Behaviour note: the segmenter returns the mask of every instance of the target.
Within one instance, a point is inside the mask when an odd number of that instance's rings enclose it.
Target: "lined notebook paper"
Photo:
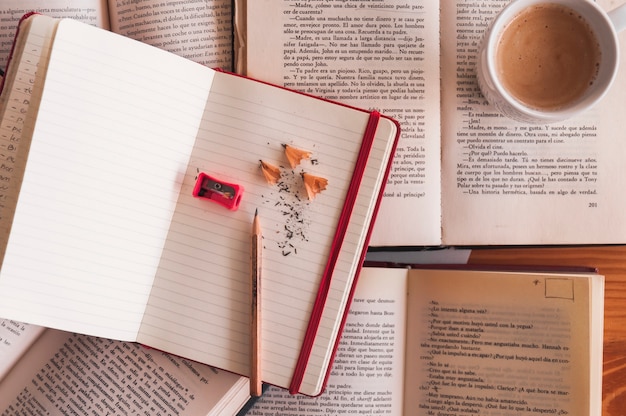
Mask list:
[[[369,114],[207,68],[119,36],[72,21],[61,21],[56,33],[39,112],[0,279],[0,291],[13,295],[0,305],[0,314],[57,328],[106,337],[136,341],[241,374],[249,374],[249,292],[250,224],[257,208],[263,224],[263,316],[264,382],[289,387],[348,195]],[[312,395],[320,392],[362,253],[397,133],[393,121],[381,119],[334,270],[330,278],[329,293],[299,391]],[[232,212],[215,203],[191,195],[199,171],[244,187],[240,208]],[[301,176],[303,171],[328,179],[328,187],[312,201],[307,199]],[[292,170],[284,156],[283,143],[311,151],[311,157]],[[281,167],[283,174],[278,184],[268,184],[259,167],[260,159]]]

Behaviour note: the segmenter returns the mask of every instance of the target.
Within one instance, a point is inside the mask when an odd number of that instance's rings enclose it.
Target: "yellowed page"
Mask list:
[[[584,115],[566,122],[534,126],[513,122],[501,116],[487,104],[479,92],[474,73],[477,49],[484,30],[494,16],[508,1],[468,2],[456,0],[442,2],[442,67],[443,217],[444,243],[449,245],[476,244],[575,244],[622,243],[626,241],[626,222],[623,215],[623,178],[626,174],[626,165],[623,161],[626,145],[623,136],[626,126],[622,111],[626,103],[623,92],[626,87],[626,66],[622,64],[615,83],[606,97],[593,109]],[[625,2],[600,0],[599,4],[606,10]],[[622,58],[626,52],[626,44],[621,42]]]
[[[107,4],[107,0],[3,0],[0,4],[0,69],[4,70],[7,64],[7,60],[12,47],[19,20],[27,12],[35,11],[52,17],[61,18],[72,18],[90,24],[107,29],[109,28],[109,22]]]
[[[232,70],[233,39],[232,0],[197,0],[177,1],[139,0],[129,1],[109,0],[111,26],[111,30],[122,35],[135,39],[210,67]]]
[[[425,415],[440,411],[453,415],[463,415],[468,413],[509,415],[532,414],[600,414],[602,355],[603,277],[596,275],[556,274],[515,274],[511,273],[415,270],[409,279],[407,362],[405,387],[406,407],[405,414]]]
[[[370,245],[440,245],[440,99],[439,76],[439,3],[425,0],[412,1],[398,0],[371,2],[350,2],[335,0],[321,2],[257,0],[248,2],[247,51],[247,75],[309,93],[360,107],[377,109],[399,121],[402,127],[402,134]]]

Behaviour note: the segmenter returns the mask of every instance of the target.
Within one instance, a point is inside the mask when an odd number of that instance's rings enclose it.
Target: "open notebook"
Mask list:
[[[394,120],[211,69],[135,41],[78,22],[35,15],[22,21],[2,94],[1,144],[5,160],[1,179],[4,189],[0,214],[6,242],[0,278],[0,316],[64,330],[141,343],[240,374],[249,374],[249,277],[251,220],[258,209],[263,229],[263,381],[314,396],[321,392],[367,243],[399,132]],[[234,211],[191,193],[200,172],[243,187],[241,203]],[[300,180],[302,171],[328,179],[328,186],[310,201]],[[286,163],[284,143],[310,151],[312,156],[293,169]],[[282,175],[277,184],[268,183],[259,168],[260,159],[281,167]]]

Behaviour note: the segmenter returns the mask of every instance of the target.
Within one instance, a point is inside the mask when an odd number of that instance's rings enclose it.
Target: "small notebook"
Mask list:
[[[398,124],[387,117],[323,100],[203,66],[133,40],[79,22],[34,15],[22,20],[1,97],[0,149],[5,152],[0,181],[6,194],[0,200],[0,226],[5,230],[2,268],[0,274],[0,317],[92,335],[138,342],[243,375],[249,375],[249,288],[251,223],[257,209],[263,227],[263,381],[312,396],[321,393],[365,251],[399,134]],[[241,199],[235,210],[192,193],[201,173],[239,188]],[[309,200],[302,173],[327,180],[327,186]],[[283,145],[307,152],[307,157],[291,168]],[[260,160],[279,168],[280,178],[273,184],[263,175]]]

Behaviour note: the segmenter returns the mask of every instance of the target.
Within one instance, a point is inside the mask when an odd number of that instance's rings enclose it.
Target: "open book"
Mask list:
[[[277,406],[283,406],[286,415],[312,416],[322,414],[381,414],[397,416],[445,414],[450,416],[495,414],[510,416],[546,414],[601,415],[604,281],[602,276],[586,272],[524,272],[374,268],[364,267],[358,284],[326,392],[317,398],[290,397],[280,390],[272,388],[254,405],[250,416],[272,416]]]
[[[372,245],[465,245],[626,243],[626,213],[624,206],[626,167],[624,162],[626,119],[622,114],[626,84],[626,65],[622,65],[612,90],[595,109],[576,119],[551,125],[528,126],[502,117],[482,97],[475,78],[474,68],[479,44],[484,31],[496,14],[509,0],[470,2],[463,0],[418,1],[394,0],[362,2],[330,1],[320,2],[257,0],[248,2],[247,38],[248,42],[248,75],[329,98],[380,110],[402,122],[402,135],[386,189],[378,223],[371,241]],[[597,0],[606,11],[625,1]],[[622,42],[622,56],[626,56],[626,44]]]
[[[618,112],[624,105],[622,92],[626,87],[626,76],[620,73],[611,91],[596,108],[580,118],[548,126],[528,126],[503,118],[483,99],[475,79],[474,66],[481,36],[495,14],[510,1],[468,2],[464,0],[408,2],[404,0],[374,1],[357,5],[341,0],[327,0],[322,3],[281,0],[236,1],[231,9],[231,0],[189,0],[183,4],[153,0],[121,1],[91,0],[4,0],[0,6],[4,20],[15,24],[24,11],[34,9],[49,14],[80,19],[171,51],[213,67],[229,68],[230,63],[237,60],[237,70],[250,76],[356,106],[380,110],[400,121],[403,131],[383,199],[378,223],[371,240],[372,246],[621,243],[626,242],[626,225],[620,197],[624,194],[620,178],[626,175],[626,165],[620,161],[624,145],[619,133],[626,128],[626,121]],[[8,55],[14,31],[10,23],[0,28],[0,47]],[[194,22],[198,17],[209,32],[209,37],[181,27],[179,22]],[[597,0],[607,10],[624,1]],[[202,49],[209,60],[197,56],[195,47]],[[232,14],[235,27],[221,17]],[[184,51],[187,42],[197,45]]]
[[[206,415],[215,416],[236,414],[249,400],[249,383],[247,378],[127,342],[111,340],[49,329],[8,320],[0,320],[0,415],[37,414],[43,407],[48,415],[87,414],[174,414],[191,416]]]
[[[0,316],[43,326],[114,339],[137,342],[239,374],[249,375],[250,240],[252,219],[258,209],[263,231],[263,381],[313,395],[321,392],[356,276],[367,249],[367,243],[399,132],[394,121],[379,114],[351,108],[209,68],[142,43],[80,22],[33,15],[22,22],[0,100],[2,105],[3,191],[0,215],[3,260],[0,275]],[[205,173],[223,183],[239,185],[241,200],[236,211],[192,194],[198,177]],[[286,163],[284,144],[310,151],[310,156],[293,168]],[[310,201],[302,175],[328,179],[327,187]],[[259,160],[280,168],[280,177],[273,183],[265,179]]]
[[[0,5],[2,24],[0,28],[0,68],[5,69],[19,20],[26,13],[34,11],[56,18],[72,18],[143,42],[208,66],[229,70],[233,70],[235,45],[239,48],[241,41],[233,34],[234,22],[233,16],[235,8],[232,0],[194,0],[176,1],[140,0],[3,0]]]

